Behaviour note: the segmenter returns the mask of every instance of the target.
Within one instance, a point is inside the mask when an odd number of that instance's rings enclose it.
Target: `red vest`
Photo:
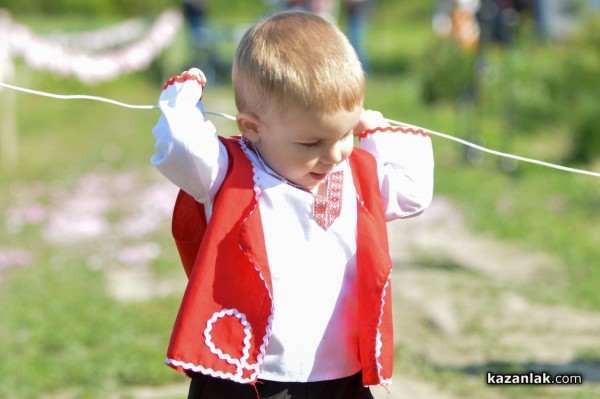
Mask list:
[[[258,202],[254,191],[253,168],[240,146],[239,139],[221,139],[229,155],[228,173],[215,199],[211,219],[207,224],[203,205],[181,190],[178,196],[173,213],[172,231],[183,265],[189,280],[173,330],[167,356],[167,364],[179,371],[197,372],[242,383],[255,384],[269,340],[272,317],[272,286]],[[359,353],[365,386],[391,383],[393,360],[393,343],[391,293],[391,275],[392,263],[389,256],[387,233],[377,176],[376,162],[370,153],[355,147],[349,159],[358,198],[357,214],[357,265],[359,328]]]

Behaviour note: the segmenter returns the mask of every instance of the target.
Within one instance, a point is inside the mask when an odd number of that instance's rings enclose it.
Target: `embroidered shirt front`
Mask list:
[[[343,199],[344,172],[342,170],[332,172],[326,176],[327,188],[327,193],[325,197],[317,194],[314,196],[313,207],[313,216],[315,220],[323,229],[327,230],[340,215],[342,207]]]
[[[356,257],[356,194],[348,162],[341,163],[329,174],[327,197],[317,195],[289,184],[260,161],[258,155],[246,147],[245,152],[253,164],[256,190],[259,194],[259,204],[262,220],[273,285],[274,313],[272,334],[259,378],[278,381],[314,381],[334,379],[348,376],[360,371],[360,363],[358,355]]]

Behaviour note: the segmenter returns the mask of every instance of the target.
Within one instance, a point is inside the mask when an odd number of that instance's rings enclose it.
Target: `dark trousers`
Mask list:
[[[370,389],[362,385],[362,373],[360,372],[352,376],[333,380],[310,382],[284,382],[261,380],[257,381],[256,388],[248,384],[242,384],[228,380],[216,378],[197,373],[192,376],[188,399],[311,399],[373,399]]]

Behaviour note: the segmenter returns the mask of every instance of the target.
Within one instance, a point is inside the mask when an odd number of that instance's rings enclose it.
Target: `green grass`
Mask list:
[[[0,317],[3,321],[0,325],[0,350],[3,354],[0,369],[3,377],[0,386],[0,396],[4,398],[39,398],[40,392],[61,392],[67,387],[77,387],[101,397],[115,387],[131,385],[158,385],[175,381],[176,375],[166,371],[163,361],[168,334],[177,306],[176,298],[154,300],[135,305],[123,305],[108,298],[103,273],[82,267],[83,260],[48,251],[48,264],[37,264],[21,273],[9,273],[0,292]]]

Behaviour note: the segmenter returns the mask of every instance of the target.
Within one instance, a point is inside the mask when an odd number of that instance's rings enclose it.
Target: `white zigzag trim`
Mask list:
[[[262,344],[260,347],[260,352],[257,358],[257,362],[256,367],[257,367],[256,376],[258,375],[265,356],[267,347],[272,333],[274,306],[273,296],[263,275],[260,271],[255,261],[241,248],[240,248],[252,264],[259,275],[265,286],[271,302],[270,314],[267,321],[268,322]],[[255,206],[244,219],[242,223],[245,223],[248,218],[255,212],[262,191],[260,187],[260,178],[255,165],[251,162],[253,171],[253,177],[255,197]],[[241,147],[247,158],[251,161],[251,157],[249,155],[250,150],[242,138],[239,141]]]
[[[266,349],[268,345],[272,330],[274,308],[273,301],[273,296],[263,275],[260,271],[255,261],[241,248],[240,248],[248,258],[253,265],[256,271],[259,275],[264,284],[270,299],[271,305],[270,314],[267,321],[268,323],[266,329],[265,335],[263,337],[263,342],[260,348],[260,352],[257,358],[257,362],[256,366],[259,368],[256,372],[256,375],[258,375],[261,364],[262,365],[264,358],[266,354]],[[253,209],[244,220],[244,222],[253,214],[255,210],[258,205],[258,198],[255,206]],[[260,187],[254,191],[260,194]]]
[[[263,342],[260,348],[260,352],[257,358],[257,366],[259,369],[263,362],[264,358],[266,354],[266,350],[272,333],[273,315],[274,312],[273,297],[265,280],[264,277],[254,262],[250,258],[250,261],[254,264],[256,272],[258,272],[261,279],[264,283],[270,299],[271,301],[271,305],[270,314],[267,321],[268,323],[266,329],[265,335],[263,337]],[[260,371],[261,370],[257,370],[257,376]]]
[[[251,326],[247,321],[245,315],[236,309],[225,309],[214,313],[210,320],[207,322],[207,326],[204,332],[205,339],[205,343],[209,348],[212,353],[228,363],[236,366],[236,374],[222,372],[191,363],[187,363],[172,359],[167,358],[166,363],[174,366],[201,373],[214,377],[231,380],[242,383],[248,383],[254,381],[259,372],[259,364],[248,364],[247,360],[250,356],[249,352],[251,345],[250,341],[252,337]],[[214,324],[226,316],[232,316],[237,318],[243,326],[245,335],[244,342],[243,354],[241,358],[237,359],[225,353],[219,347],[218,349],[212,340],[211,332]],[[252,370],[253,372],[249,378],[242,378],[244,370]]]
[[[257,365],[249,365],[247,362],[250,356],[249,352],[251,345],[251,341],[252,335],[250,323],[247,322],[245,314],[241,313],[236,309],[225,309],[214,313],[211,319],[207,322],[207,326],[204,332],[205,339],[205,343],[213,354],[217,355],[220,359],[224,360],[230,364],[235,365],[237,370],[237,375],[241,377],[243,373],[244,369],[255,369]],[[213,325],[220,319],[224,318],[226,316],[232,316],[237,318],[243,326],[245,337],[243,341],[244,342],[243,355],[240,359],[233,358],[228,354],[224,353],[221,349],[216,347],[212,339],[211,333]]]
[[[379,361],[379,357],[381,356],[381,349],[383,345],[381,338],[381,333],[379,329],[381,325],[384,312],[385,298],[387,289],[390,285],[391,279],[391,271],[384,287],[383,292],[381,299],[381,309],[377,331],[376,342],[377,340],[376,349],[376,354],[378,373],[381,385],[385,385],[387,380],[381,378],[381,371],[383,368]],[[389,379],[389,380],[391,384],[391,379]]]
[[[253,188],[255,193],[255,199],[257,204],[261,194],[260,182],[260,178],[255,165],[251,162],[252,157],[250,155],[251,151],[246,144],[243,138],[238,141],[242,150],[252,165],[253,173],[253,180],[254,184]],[[253,209],[248,216],[250,216],[254,211]],[[257,153],[256,156],[260,156]]]
[[[390,379],[381,379],[380,381],[380,385],[387,386],[392,385],[392,378],[388,378]]]
[[[381,356],[381,350],[383,343],[381,337],[381,333],[379,329],[382,323],[383,316],[384,312],[385,299],[387,288],[390,286],[392,275],[390,271],[386,283],[384,287],[381,299],[381,309],[377,328],[376,343],[376,353],[375,353],[378,372],[379,381],[379,385],[391,385],[393,379],[383,379],[381,376],[381,371],[383,367],[379,361],[379,357]],[[357,193],[357,199],[361,207],[365,207],[364,202]]]
[[[252,383],[255,379],[254,374],[248,378],[243,378],[233,374],[229,373],[225,373],[221,371],[216,371],[210,368],[206,368],[200,365],[196,365],[192,363],[186,363],[182,361],[166,358],[166,364],[175,366],[176,367],[181,367],[187,370],[208,375],[212,377],[230,380],[241,383]]]
[[[390,393],[389,389],[388,389],[391,384],[392,386],[392,378],[388,378],[390,379],[380,379],[380,382],[377,384],[369,385],[365,385],[365,387],[382,386],[386,391],[388,395]]]

